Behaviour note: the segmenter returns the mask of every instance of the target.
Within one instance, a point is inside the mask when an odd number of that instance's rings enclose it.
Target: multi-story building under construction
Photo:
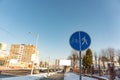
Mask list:
[[[24,67],[28,67],[28,64],[29,66],[32,62],[31,63],[32,54],[36,54],[36,60],[38,57],[38,52],[36,50],[35,46],[33,45],[19,44],[12,44],[11,47],[9,57],[9,66],[13,66],[11,67],[15,66]]]

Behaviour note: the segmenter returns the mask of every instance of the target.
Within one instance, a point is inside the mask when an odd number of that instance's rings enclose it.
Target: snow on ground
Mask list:
[[[116,77],[116,79],[114,80],[120,80],[120,78]]]
[[[2,78],[0,78],[0,80],[40,80],[38,79],[42,78],[52,75],[56,74],[56,72],[52,72],[54,73],[51,73],[47,74],[49,73],[44,73],[33,75],[24,76],[14,77]]]
[[[103,75],[105,76],[97,76],[103,79],[109,80],[109,76],[107,75]]]
[[[73,73],[65,73],[64,76],[64,80],[79,80],[79,75],[77,75]],[[83,76],[82,75],[82,80],[98,80],[96,79],[87,77]]]
[[[101,78],[107,80],[109,80],[109,77],[111,76],[107,75],[103,75],[101,76],[95,75],[93,75],[93,76]],[[114,80],[120,80],[120,78],[119,78],[116,76]],[[89,73],[88,75],[90,76]]]
[[[56,74],[58,72],[54,72],[49,74],[48,73],[44,73],[33,75],[22,76],[16,77],[2,78],[0,78],[0,80],[40,80],[38,79],[42,78],[52,75]],[[73,74],[75,73],[65,73],[64,76],[64,80],[79,80],[79,75]],[[82,80],[98,80],[93,78],[82,76]],[[106,75],[102,76],[96,76],[99,77],[103,78],[107,80],[108,80],[108,76],[104,76]],[[120,80],[120,78],[115,77],[117,78],[114,80]],[[95,75],[94,74],[94,76],[95,76]]]
[[[21,76],[19,77],[14,77],[4,78],[0,79],[1,80],[39,80],[41,78],[37,76]]]
[[[107,75],[100,76],[96,75],[91,75],[94,76],[100,78],[107,80],[109,79],[109,76]],[[90,74],[88,74],[89,75],[90,77]]]

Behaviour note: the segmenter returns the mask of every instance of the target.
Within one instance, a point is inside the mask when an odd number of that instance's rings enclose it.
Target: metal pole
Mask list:
[[[79,69],[80,73],[79,71],[80,75],[79,80],[82,80],[82,74],[81,76],[82,72],[81,62],[82,64],[81,59],[81,42],[82,44],[81,40],[81,36],[79,31],[79,42],[80,40],[79,45],[80,49],[79,54]]]
[[[38,33],[36,36],[35,47],[36,45],[36,49],[37,51],[37,46],[39,35]]]
[[[50,67],[49,69],[50,65],[50,55],[48,58],[48,75],[49,73]]]
[[[36,56],[38,56],[37,53],[37,44],[39,36],[37,33],[35,41],[35,52]],[[34,66],[34,61],[32,61],[32,64],[31,75],[33,74]],[[28,33],[32,34],[34,33],[30,32]]]
[[[31,75],[33,74],[34,62],[33,60],[32,63]]]
[[[81,51],[79,51],[79,67],[80,75],[79,80],[82,80],[82,71],[81,62],[82,64],[81,59]]]

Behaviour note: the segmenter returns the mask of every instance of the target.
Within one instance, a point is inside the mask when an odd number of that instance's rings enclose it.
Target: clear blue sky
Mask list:
[[[40,59],[45,59],[49,56],[54,59],[59,58],[65,58],[71,54],[72,49],[69,44],[69,39],[72,33],[76,31],[84,31],[88,33],[91,37],[91,39],[92,43],[91,43],[90,47],[93,51],[93,53],[95,52],[100,53],[100,50],[105,48],[112,47],[116,49],[120,49],[120,1],[118,0],[0,0],[0,33],[1,39],[0,37],[0,42],[4,42],[8,44],[8,50],[10,49],[10,45],[14,43],[15,44],[22,44],[20,43],[29,44],[35,44],[35,35],[32,35],[27,32],[32,32],[36,34],[39,34],[38,48],[40,52]]]

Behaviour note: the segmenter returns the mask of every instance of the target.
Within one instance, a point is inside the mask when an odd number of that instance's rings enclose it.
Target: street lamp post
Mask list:
[[[35,43],[35,54],[37,54],[37,46],[38,42],[39,34],[35,34],[31,32],[28,33],[33,34],[36,36]],[[33,59],[32,64],[31,75],[33,74],[34,66],[34,61]]]
[[[50,65],[50,55],[48,58],[48,73],[49,75]]]

